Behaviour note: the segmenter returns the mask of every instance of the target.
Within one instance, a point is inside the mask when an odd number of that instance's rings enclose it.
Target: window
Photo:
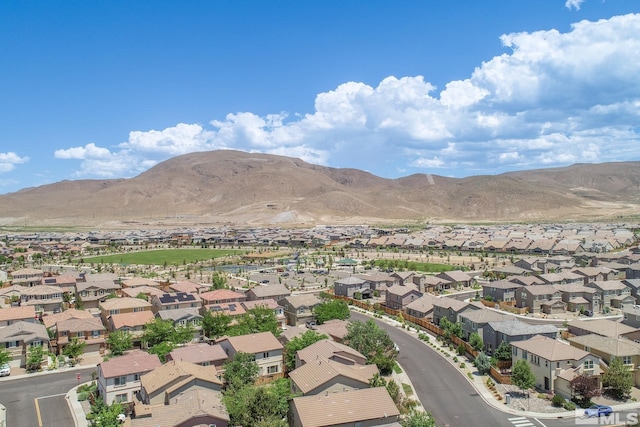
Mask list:
[[[522,358],[526,360],[528,357],[528,352],[525,350],[523,350],[522,353]]]
[[[137,373],[133,375],[134,379],[133,377],[134,381],[139,381],[140,379],[140,374]]]
[[[263,352],[262,354],[262,358],[268,358],[269,356],[269,352]]]
[[[127,394],[125,393],[123,394],[119,394],[115,396],[114,401],[116,403],[120,403],[127,402]]]
[[[144,308],[142,307],[135,307],[134,310],[134,312],[140,312],[144,311]]]
[[[77,332],[76,335],[76,337],[80,338],[84,338],[84,332]]]
[[[20,341],[10,341],[5,343],[6,348],[14,348],[19,347],[20,343]]]
[[[522,292],[521,295],[522,299],[527,299],[527,294],[526,292]]]
[[[114,378],[114,385],[117,386],[122,386],[126,385],[126,376],[120,376],[122,377],[118,377]]]
[[[92,338],[98,338],[100,335],[100,331],[96,330],[95,330],[93,331],[92,332]]]
[[[590,348],[589,346],[585,346],[584,349],[584,351],[589,352],[590,352]]]
[[[279,370],[279,366],[277,365],[273,365],[275,366],[271,366],[267,367],[267,373],[269,374],[273,374],[278,373]]]
[[[30,343],[29,346],[32,347],[41,346],[43,345],[43,341],[39,340],[41,341],[35,341]]]
[[[624,365],[628,365],[632,363],[632,359],[631,356],[622,356],[622,362]]]
[[[119,314],[119,310],[110,310],[109,313],[109,315],[114,315]]]
[[[584,370],[593,370],[594,368],[594,364],[593,360],[585,360],[585,363],[584,361],[583,366]]]

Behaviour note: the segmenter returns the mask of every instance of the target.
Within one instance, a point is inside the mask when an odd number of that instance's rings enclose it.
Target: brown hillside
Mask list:
[[[226,222],[241,224],[362,223],[412,221],[532,221],[608,219],[636,214],[640,200],[640,162],[594,164],[508,173],[494,176],[477,176],[460,179],[421,174],[395,179],[385,179],[357,169],[338,169],[308,164],[301,160],[280,156],[221,150],[188,154],[170,159],[131,179],[109,180],[65,181],[0,196],[0,224],[65,224],[115,226],[125,224],[212,224]]]

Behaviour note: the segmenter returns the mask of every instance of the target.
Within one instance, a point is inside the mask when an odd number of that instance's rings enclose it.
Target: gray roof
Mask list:
[[[558,333],[558,328],[553,325],[534,325],[522,322],[516,319],[510,319],[512,320],[498,321],[492,321],[487,324],[496,332],[500,332],[508,336],[541,334],[552,333]]]
[[[173,322],[186,318],[203,318],[199,313],[198,308],[192,307],[187,308],[183,308],[167,310],[162,310],[158,312],[158,316],[163,320],[171,319]]]

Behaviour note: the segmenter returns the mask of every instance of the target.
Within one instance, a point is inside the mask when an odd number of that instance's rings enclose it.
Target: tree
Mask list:
[[[392,371],[397,355],[394,344],[386,331],[382,329],[371,319],[365,323],[358,321],[349,323],[347,327],[347,333],[344,338],[343,342],[365,356],[368,363],[372,363],[377,365],[379,370],[384,374],[388,374]]]
[[[204,333],[207,337],[214,339],[227,334],[230,324],[232,320],[231,316],[225,314],[221,312],[213,313],[208,310],[203,313],[202,325]]]
[[[44,358],[45,353],[43,347],[40,345],[36,345],[29,347],[26,363],[26,368],[27,372],[33,372],[40,371],[42,362]]]
[[[127,331],[122,331],[118,330],[111,333],[110,334],[106,341],[109,346],[111,353],[111,355],[116,356],[122,355],[125,351],[133,347],[131,334]]]
[[[148,301],[148,296],[145,294],[141,292],[142,293],[139,293],[136,297],[137,299],[141,299],[147,301]]]
[[[489,357],[483,352],[480,352],[476,357],[474,362],[476,367],[481,375],[483,375],[490,371],[490,367],[491,365]]]
[[[9,351],[5,349],[0,349],[0,366],[7,364],[12,360],[12,357]]]
[[[254,382],[258,375],[259,371],[259,367],[255,361],[255,357],[253,354],[241,352],[237,352],[231,360],[224,363],[224,379],[228,389],[239,389]]]
[[[124,409],[121,403],[114,403],[111,405],[106,405],[102,399],[96,399],[95,404],[91,406],[91,412],[86,417],[92,427],[112,427],[120,425],[118,419],[118,415],[124,413]]]
[[[166,356],[177,346],[171,342],[167,341],[163,341],[155,345],[148,349],[149,354],[156,354],[159,358],[162,363],[166,363]]]
[[[227,288],[227,282],[225,277],[218,273],[213,273],[211,281],[212,283],[209,289],[210,290],[215,290]]]
[[[246,427],[275,426],[286,426],[283,421],[287,414],[287,406],[285,405],[283,410],[282,400],[286,404],[289,393],[282,395],[278,395],[282,390],[272,386],[256,386],[248,385],[238,388],[231,388],[224,393],[223,399],[229,414],[231,425],[241,425]]]
[[[608,393],[619,399],[624,398],[629,395],[633,386],[633,374],[622,362],[622,358],[616,358],[611,361],[608,369],[602,376],[602,383],[604,388],[606,388]]]
[[[523,359],[518,359],[512,370],[512,375],[511,380],[513,385],[517,386],[522,391],[530,389],[535,385],[535,377],[527,361]]]
[[[165,320],[157,318],[155,320],[144,325],[144,332],[142,336],[142,341],[146,343],[147,346],[152,347],[163,342],[172,341],[175,331],[175,329],[173,321],[169,319]]]
[[[296,357],[297,351],[301,350],[323,339],[327,339],[328,337],[313,330],[308,330],[301,335],[297,336],[292,339],[285,345],[284,350],[285,355],[284,360],[287,371],[292,371],[295,367]]]
[[[429,412],[425,412],[414,410],[406,417],[399,422],[402,427],[435,427],[435,421],[432,416]]]
[[[259,305],[251,309],[247,310],[246,314],[238,319],[237,324],[229,328],[229,335],[235,336],[244,335],[262,332],[271,332],[277,337],[280,333],[279,323],[273,310],[264,305]]]
[[[72,359],[74,364],[78,364],[81,360],[81,356],[86,346],[86,341],[78,339],[77,337],[73,337],[69,343],[64,347],[63,354]]]
[[[469,340],[469,344],[471,345],[474,350],[479,351],[484,347],[483,341],[479,334],[475,332],[470,335]]]
[[[505,361],[506,360],[511,360],[512,358],[512,350],[511,345],[506,342],[507,341],[502,341],[498,347],[496,349],[493,354],[493,358],[494,357],[499,360]]]
[[[573,396],[581,400],[584,406],[590,404],[591,399],[600,395],[601,391],[598,386],[598,382],[597,378],[591,377],[583,373],[583,374],[576,377],[570,381],[570,387],[572,391]]]
[[[335,319],[344,320],[348,319],[351,314],[348,305],[344,300],[333,299],[324,302],[315,307],[314,312],[318,324],[322,324],[329,320]]]

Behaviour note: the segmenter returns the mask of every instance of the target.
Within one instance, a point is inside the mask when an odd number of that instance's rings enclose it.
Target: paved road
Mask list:
[[[0,400],[7,408],[7,426],[12,427],[68,427],[73,426],[73,419],[64,395],[72,388],[77,385],[76,375],[80,372],[83,383],[91,379],[91,373],[97,369],[93,367],[71,371],[31,376],[15,379],[8,378],[0,381]],[[38,408],[40,413],[39,421],[37,413]]]
[[[487,404],[463,375],[444,358],[435,351],[401,329],[386,323],[378,319],[374,319],[376,323],[388,331],[389,335],[398,345],[400,349],[398,361],[411,379],[417,395],[427,411],[431,412],[435,419],[438,426],[461,427],[465,426],[480,427],[490,426],[495,427],[529,427],[533,426],[544,427],[575,426],[575,419],[544,420],[522,417],[502,412]],[[351,320],[365,321],[372,318],[357,312],[352,312]]]

